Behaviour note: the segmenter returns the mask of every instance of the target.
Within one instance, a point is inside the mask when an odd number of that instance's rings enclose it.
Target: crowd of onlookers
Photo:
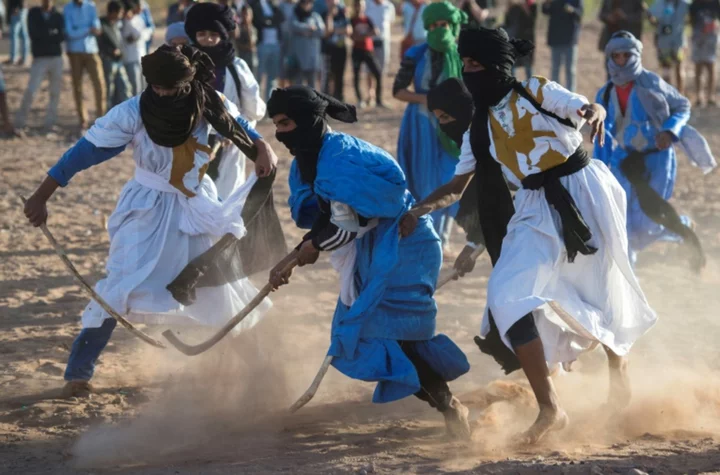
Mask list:
[[[273,87],[299,83],[310,85],[342,100],[347,100],[344,88],[346,70],[352,72],[357,105],[383,107],[382,83],[390,65],[391,30],[397,14],[402,17],[401,53],[416,44],[424,42],[426,33],[421,15],[428,0],[326,0],[217,0],[233,9],[237,25],[233,38],[236,54],[248,64],[260,84],[264,84],[263,98],[267,99]],[[102,17],[92,0],[73,0],[60,10],[54,6],[54,0],[41,0],[41,5],[28,8],[27,0],[0,0],[0,30],[10,39],[10,53],[7,65],[27,65],[32,54],[28,84],[15,117],[15,129],[25,128],[28,112],[42,82],[48,78],[50,94],[44,127],[51,129],[55,124],[62,80],[63,52],[68,56],[75,104],[81,128],[88,127],[89,119],[83,101],[83,79],[86,71],[91,81],[97,115],[140,92],[144,86],[139,60],[151,49],[155,26],[148,4],[143,0],[110,0]],[[692,58],[696,65],[696,83],[699,103],[702,75],[707,72],[706,102],[714,104],[715,75],[714,68],[720,0],[646,0],[607,0],[602,0],[599,17],[604,26],[599,45],[601,50],[613,32],[626,29],[640,38],[645,21],[656,27],[655,46],[666,79],[683,89],[682,61],[686,45],[685,25],[691,24]],[[457,0],[457,6],[467,13],[470,25],[503,26],[511,36],[536,41],[535,25],[539,13],[548,16],[547,43],[551,51],[550,77],[574,91],[576,85],[576,68],[580,30],[585,9],[584,0],[508,0],[502,23],[498,20],[496,0]],[[182,23],[194,0],[179,0],[167,8],[167,42],[189,42]],[[13,131],[4,95],[4,85],[0,69],[0,121],[5,131]],[[533,74],[533,56],[516,63],[529,76]],[[559,81],[563,68],[566,81]]]

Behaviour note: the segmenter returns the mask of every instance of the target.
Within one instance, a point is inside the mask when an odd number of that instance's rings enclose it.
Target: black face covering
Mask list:
[[[288,132],[276,132],[275,137],[297,158],[300,173],[303,180],[308,183],[313,183],[317,173],[317,159],[323,142],[323,138],[327,130],[327,120],[323,117],[317,117],[313,120],[296,121],[296,128]]]
[[[476,107],[481,108],[487,108],[496,105],[510,92],[516,80],[510,76],[505,76],[496,71],[485,69],[485,70],[474,72],[463,72],[463,81],[473,97],[473,101]]]
[[[346,104],[306,86],[292,86],[288,88],[274,90],[268,103],[268,116],[273,117],[282,114],[293,120],[296,124],[296,128],[288,132],[276,132],[276,138],[287,147],[296,158],[303,181],[310,184],[314,183],[317,172],[317,163],[324,136],[327,131],[327,116],[346,123],[352,123],[357,121],[356,111],[354,106]]]
[[[207,47],[196,45],[196,48],[205,53],[210,57],[216,67],[228,67],[234,60],[236,53],[232,42],[224,40],[217,45],[212,47]]]

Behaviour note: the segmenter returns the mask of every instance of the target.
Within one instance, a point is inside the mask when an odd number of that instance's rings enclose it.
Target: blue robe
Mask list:
[[[634,260],[635,254],[659,239],[677,241],[681,238],[652,220],[641,210],[637,197],[631,185],[621,170],[620,165],[627,156],[629,150],[643,151],[656,148],[655,137],[659,131],[670,131],[676,138],[680,137],[690,115],[688,110],[676,111],[670,110],[670,115],[660,129],[654,125],[638,97],[635,84],[629,96],[625,117],[629,118],[624,128],[614,87],[610,95],[609,105],[603,104],[607,110],[607,117],[605,121],[606,136],[604,146],[600,147],[598,140],[595,144],[594,157],[602,161],[606,164],[623,187],[628,198],[627,225],[630,253]],[[650,186],[668,201],[672,195],[676,178],[677,164],[675,149],[672,147],[666,150],[648,154],[645,159]],[[606,85],[597,93],[596,102],[603,103]]]
[[[325,136],[317,164],[317,177],[312,187],[302,181],[295,160],[292,165],[289,178],[291,193],[289,202],[293,219],[300,228],[310,228],[318,212],[317,197],[327,201],[344,203],[364,217],[378,219],[378,225],[348,245],[357,246],[355,282],[359,297],[349,307],[338,301],[332,324],[331,342],[328,354],[333,356],[333,366],[347,376],[365,381],[378,381],[372,402],[390,402],[413,394],[421,390],[417,372],[399,345],[398,340],[415,341],[419,353],[444,380],[450,381],[469,371],[469,364],[463,352],[445,335],[434,336],[437,309],[433,295],[442,261],[439,239],[427,217],[422,217],[413,235],[399,239],[399,221],[415,202],[406,188],[405,176],[388,152],[347,134],[330,132]]]
[[[433,191],[453,178],[458,159],[444,149],[438,136],[438,122],[434,115],[426,106],[418,104],[407,104],[400,128],[397,150],[397,160],[407,179],[408,189],[415,199],[423,200]],[[414,79],[414,91],[419,94],[427,94],[430,88],[431,65],[429,46],[424,43],[410,48],[406,53],[406,57],[413,59],[416,63]],[[456,215],[459,203],[432,213],[434,229],[441,235],[445,225],[445,220]],[[445,79],[442,75],[437,81],[438,84]]]

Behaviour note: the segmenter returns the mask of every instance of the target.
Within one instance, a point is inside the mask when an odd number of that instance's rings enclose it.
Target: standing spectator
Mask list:
[[[167,28],[165,38],[165,43],[168,45],[174,45],[174,46],[191,44],[191,42],[189,37],[185,31],[185,27],[184,22],[175,22],[177,23],[170,24]]]
[[[0,1],[0,38],[4,37],[5,31],[5,26],[7,18],[7,13],[4,1]]]
[[[537,5],[534,0],[512,0],[505,14],[505,23],[503,27],[511,38],[515,38],[527,40],[535,43],[535,29],[537,14]],[[515,70],[518,67],[525,67],[526,77],[529,81],[533,74],[534,51],[529,54],[518,59],[514,64],[512,75],[516,77]]]
[[[656,28],[656,44],[658,59],[662,69],[662,77],[667,83],[672,83],[672,71],[675,76],[675,86],[681,94],[684,94],[684,77],[682,65],[686,43],[684,30],[689,12],[690,0],[656,0],[649,10],[650,21]]]
[[[325,76],[325,82],[323,86],[323,91],[341,101],[344,102],[344,75],[347,59],[347,48],[346,39],[351,33],[350,24],[346,15],[346,10],[344,6],[340,4],[339,0],[328,0],[330,6],[325,19],[326,27],[326,36],[323,45],[323,51],[327,73]],[[332,82],[332,90],[329,88]]]
[[[142,92],[143,86],[143,79],[140,59],[148,53],[145,48],[147,40],[152,36],[152,32],[147,26],[141,15],[141,7],[138,0],[128,0],[126,4],[126,9],[123,23],[121,31],[123,39],[122,58],[128,77],[131,87],[131,96],[135,96]]]
[[[716,106],[715,93],[715,66],[718,43],[718,21],[720,17],[720,0],[693,0],[690,9],[690,15],[692,27],[692,58],[695,65],[696,93],[696,103],[699,107],[702,103],[701,90],[703,71],[706,70],[708,75],[706,94],[707,105]]]
[[[145,47],[146,55],[151,49],[152,41],[152,37],[155,30],[155,26],[154,21],[152,17],[152,13],[149,4],[144,0],[140,0],[141,15],[145,23],[146,28],[150,30],[149,40],[146,43]]]
[[[99,49],[103,67],[105,81],[107,88],[108,110],[131,97],[130,93],[132,89],[124,64],[122,52],[124,48],[124,43],[121,31],[121,19],[123,15],[122,5],[116,0],[111,0],[107,5],[107,15],[100,20],[102,33],[98,38]]]
[[[412,46],[424,43],[426,38],[426,30],[423,24],[422,18],[423,12],[427,5],[426,0],[409,0],[404,2],[402,6],[403,26],[403,30],[404,38],[401,45],[401,57],[404,57],[404,52]]]
[[[101,33],[99,20],[95,4],[92,0],[74,0],[64,6],[65,33],[67,42],[66,47],[70,64],[74,98],[80,122],[81,129],[86,129],[88,125],[88,115],[83,103],[83,92],[82,81],[85,71],[89,74],[93,86],[95,99],[96,117],[100,117],[105,114],[106,96],[106,89],[96,36]]]
[[[619,31],[627,31],[637,38],[642,38],[643,22],[645,15],[645,7],[644,0],[603,0],[599,15],[599,19],[605,25],[600,37],[599,46],[599,50],[604,53],[606,45],[613,34]]]
[[[16,135],[14,127],[10,118],[9,111],[6,98],[6,86],[2,69],[0,66],[0,130],[4,133],[10,135]]]
[[[253,75],[256,73],[256,50],[257,34],[253,24],[253,15],[252,8],[247,4],[241,7],[240,14],[240,21],[238,25],[238,33],[235,41],[237,56],[245,61]]]
[[[26,64],[28,53],[29,55],[30,43],[28,32],[28,10],[24,4],[24,0],[8,0],[10,35],[10,56],[6,64]],[[20,49],[19,58],[17,58],[18,54],[18,48]]]
[[[495,0],[460,0],[458,6],[461,10],[467,14],[469,19],[468,23],[468,27],[472,28],[483,27],[492,28],[495,22],[495,18],[490,15],[490,9],[495,7]]]
[[[325,26],[321,16],[313,10],[313,0],[300,0],[294,10],[294,16],[291,26],[292,37],[290,61],[290,77],[294,84],[304,84],[315,89],[317,80],[321,67],[321,45],[322,39],[325,34]]]
[[[279,76],[280,82],[280,87],[288,87],[290,84],[289,78],[287,72],[290,53],[290,46],[292,35],[291,30],[291,26],[294,15],[294,9],[296,5],[296,0],[284,0],[279,3],[278,7],[283,16],[283,22],[281,28],[280,28],[282,41],[281,42],[281,63]]]
[[[565,87],[571,91],[575,91],[576,83],[577,47],[583,11],[583,0],[545,0],[542,9],[543,13],[549,16],[547,42],[551,49],[551,61],[552,67],[551,80],[560,83],[560,66],[565,65],[566,80]]]
[[[46,130],[50,130],[57,120],[57,113],[62,83],[63,62],[62,57],[62,43],[64,39],[64,24],[62,15],[56,10],[52,0],[42,0],[42,6],[30,9],[28,13],[28,27],[33,58],[28,86],[24,93],[20,108],[17,113],[15,121],[17,128],[25,128],[27,115],[37,91],[43,80],[48,77],[50,94],[44,125]]]
[[[360,88],[360,70],[362,65],[365,64],[370,72],[374,77],[376,84],[376,107],[383,107],[382,94],[382,76],[373,51],[374,45],[373,38],[377,36],[377,33],[373,23],[365,14],[365,0],[355,0],[353,17],[351,21],[353,31],[352,34],[353,41],[352,58],[355,91],[359,107],[362,108],[369,104],[369,99],[367,103],[363,100]]]
[[[280,74],[282,62],[281,44],[282,38],[281,28],[284,20],[283,12],[272,2],[275,0],[257,0],[253,5],[253,23],[257,31],[257,50],[258,63],[256,79],[260,84],[265,77],[265,92],[263,97],[267,102],[273,89],[276,85],[276,80]]]
[[[395,19],[395,5],[389,0],[369,0],[366,5],[366,15],[372,22],[375,28],[377,35],[373,38],[374,48],[374,54],[381,73],[387,73],[390,59],[391,33],[391,27]]]
[[[180,0],[176,3],[172,4],[168,7],[167,20],[166,24],[169,26],[174,23],[180,22],[184,22],[187,11],[195,2],[194,0]]]

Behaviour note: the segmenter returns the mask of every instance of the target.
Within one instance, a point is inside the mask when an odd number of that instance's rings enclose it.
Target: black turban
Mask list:
[[[458,43],[458,53],[461,58],[468,57],[478,62],[488,69],[493,69],[501,73],[505,76],[512,76],[512,68],[517,59],[531,54],[534,49],[533,43],[526,40],[510,38],[503,28],[494,29],[480,28],[465,29],[460,32]]]
[[[194,43],[197,32],[206,30],[216,32],[220,34],[223,41],[230,40],[230,34],[236,27],[232,11],[229,6],[208,2],[210,3],[195,3],[187,12],[185,20],[185,31]]]
[[[345,103],[317,91],[310,87],[297,85],[274,90],[268,102],[268,113],[270,117],[280,114],[284,114],[295,121],[318,116],[327,116],[345,123],[352,123],[357,121],[356,107]]]
[[[296,129],[286,132],[276,132],[276,138],[287,147],[290,152],[295,155],[303,181],[313,184],[316,174],[317,162],[324,136],[327,130],[327,116],[346,123],[352,123],[357,121],[356,108],[306,86],[293,86],[282,89],[274,89],[267,105],[268,114],[271,118],[280,114],[285,114],[296,123]]]
[[[150,138],[158,145],[170,148],[180,146],[186,142],[202,117],[222,136],[229,139],[252,160],[257,156],[257,150],[246,132],[231,115],[225,107],[223,100],[210,84],[214,79],[213,63],[206,54],[190,46],[178,46],[162,45],[154,52],[141,59],[143,74],[149,85],[140,97],[140,111],[143,123]],[[153,85],[165,88],[178,88],[177,96],[160,96],[152,90]]]

